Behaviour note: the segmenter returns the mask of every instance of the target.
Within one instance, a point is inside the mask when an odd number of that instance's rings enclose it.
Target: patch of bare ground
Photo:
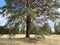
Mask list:
[[[0,38],[0,45],[60,45],[60,35],[48,35],[44,37],[46,38],[42,40],[41,41],[39,37],[39,39],[34,37],[33,35],[34,38],[11,38],[13,39],[5,38]],[[24,36],[22,35],[21,35],[19,36]],[[32,36],[32,35],[31,34],[31,36]]]

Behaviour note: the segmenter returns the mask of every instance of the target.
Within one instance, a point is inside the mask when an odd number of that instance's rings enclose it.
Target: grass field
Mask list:
[[[44,37],[46,38],[43,40],[39,40],[41,39],[37,40],[33,38],[29,39],[25,38],[16,38],[12,39],[4,38],[0,38],[0,45],[60,45],[60,35],[49,35]],[[22,36],[24,35],[19,35]]]

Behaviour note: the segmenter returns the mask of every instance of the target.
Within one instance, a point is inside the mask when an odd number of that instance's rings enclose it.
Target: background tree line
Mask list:
[[[45,35],[51,34],[51,29],[49,25],[47,24],[49,23],[45,23],[42,27],[35,27],[31,26],[30,30],[30,34],[42,34],[40,33],[47,34]],[[0,34],[25,34],[26,31],[24,30],[25,29],[21,30],[14,28],[11,29],[7,28],[3,27],[5,26],[0,26]]]

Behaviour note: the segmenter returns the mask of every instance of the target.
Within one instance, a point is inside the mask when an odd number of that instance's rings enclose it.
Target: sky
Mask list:
[[[1,17],[1,14],[0,16],[0,24],[1,26],[5,25],[6,21],[6,18],[4,17],[5,18]],[[5,0],[0,0],[0,7],[1,7],[5,5],[6,5]]]
[[[5,25],[7,19],[0,16],[0,24],[1,26]],[[53,32],[54,32],[54,23],[53,22],[49,20],[48,22]],[[6,6],[5,0],[0,0],[0,7],[4,6],[5,4]],[[59,11],[60,13],[60,8]]]
[[[5,5],[6,5],[5,0],[0,0],[0,7],[1,7]]]
[[[0,14],[0,26],[4,26],[5,25],[7,21],[6,17],[2,17]]]

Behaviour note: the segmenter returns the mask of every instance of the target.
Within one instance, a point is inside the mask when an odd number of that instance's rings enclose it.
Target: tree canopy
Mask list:
[[[38,17],[42,15],[48,18],[46,18],[46,21],[47,19],[53,19],[59,17],[57,15],[59,15],[59,13],[58,12],[56,12],[56,9],[60,7],[60,3],[57,0],[5,0],[6,1],[6,5],[2,7],[2,9],[3,10],[2,13],[6,12],[6,15],[11,14],[10,16],[8,16],[8,22],[7,25],[10,25],[10,26],[12,25],[12,26],[16,26],[17,25],[17,28],[20,25],[21,22],[25,22],[26,23],[26,34],[27,36],[26,37],[29,37],[29,28],[32,21],[34,21],[34,19],[37,19],[35,17]],[[42,19],[44,21],[44,20]],[[13,25],[14,24],[14,25]]]

